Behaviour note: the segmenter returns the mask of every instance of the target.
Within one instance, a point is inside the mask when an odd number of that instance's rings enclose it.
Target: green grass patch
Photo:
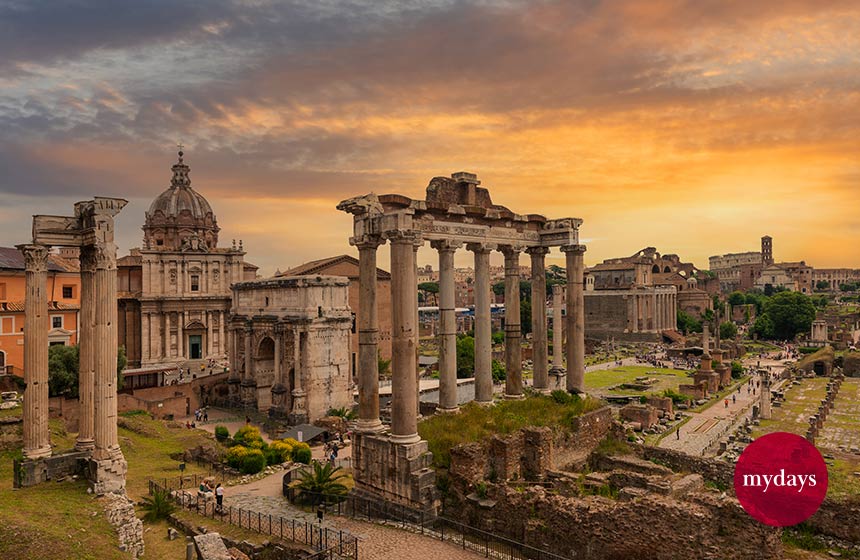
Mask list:
[[[506,435],[528,426],[547,427],[561,430],[570,428],[572,420],[576,417],[599,408],[605,404],[601,401],[590,397],[584,399],[572,398],[569,402],[561,403],[550,397],[544,396],[532,396],[524,399],[499,401],[493,406],[482,406],[472,402],[462,406],[459,413],[436,415],[419,423],[419,433],[423,439],[427,440],[434,457],[434,465],[446,469],[450,464],[450,448],[463,443],[481,441],[495,434]]]
[[[677,391],[680,384],[690,383],[690,378],[685,370],[655,368],[651,366],[622,366],[606,370],[586,372],[585,377],[586,390],[592,391],[621,394],[640,395],[654,393],[660,393],[667,389]],[[658,382],[641,391],[630,389],[609,389],[613,387],[624,383],[635,383],[636,377],[652,377]]]

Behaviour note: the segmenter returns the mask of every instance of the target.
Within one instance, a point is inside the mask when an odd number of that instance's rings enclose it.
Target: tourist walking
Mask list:
[[[725,399],[724,402],[724,407],[727,408],[728,408],[728,403],[729,403],[728,399]]]
[[[219,512],[223,511],[223,501],[224,489],[222,485],[218,483],[215,489],[216,500],[217,508]]]

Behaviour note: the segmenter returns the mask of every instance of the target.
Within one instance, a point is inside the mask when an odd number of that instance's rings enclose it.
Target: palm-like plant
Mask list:
[[[303,501],[314,505],[324,502],[335,502],[341,497],[345,496],[349,490],[343,483],[344,479],[348,476],[341,467],[335,467],[331,464],[316,461],[311,465],[311,469],[304,472],[295,487],[299,490]]]
[[[140,504],[141,508],[144,512],[143,520],[149,522],[155,522],[168,517],[174,512],[176,508],[175,504],[171,500],[168,491],[160,489],[155,489],[152,496],[147,496],[142,499]]]

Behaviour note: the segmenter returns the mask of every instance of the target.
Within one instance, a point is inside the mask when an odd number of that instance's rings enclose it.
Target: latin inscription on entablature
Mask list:
[[[423,233],[428,240],[438,237],[463,239],[469,241],[484,241],[511,242],[540,243],[541,238],[538,232],[528,231],[518,231],[514,229],[501,228],[488,226],[472,226],[464,224],[448,224],[423,220],[417,220],[413,222],[416,231]]]

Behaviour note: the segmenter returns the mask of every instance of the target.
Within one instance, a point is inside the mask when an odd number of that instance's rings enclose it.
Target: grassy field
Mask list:
[[[673,369],[664,369],[647,366],[623,366],[606,370],[587,372],[585,376],[585,382],[586,390],[608,395],[617,394],[628,394],[635,395],[655,393],[661,393],[666,389],[678,390],[678,385],[692,382],[686,371]],[[644,376],[658,379],[658,383],[643,391],[637,391],[630,389],[608,389],[611,387],[623,383],[634,382],[636,377]]]
[[[819,405],[826,394],[826,388],[827,378],[815,378],[813,379],[804,379],[800,385],[792,385],[785,392],[786,400],[780,406],[772,408],[772,418],[767,420],[761,420],[759,426],[755,427],[752,436],[759,437],[768,433],[780,431],[804,435],[809,425],[808,418],[816,412]]]
[[[527,426],[546,426],[563,430],[569,423],[571,418],[603,406],[602,402],[596,399],[589,398],[568,404],[562,404],[549,397],[543,396],[534,396],[519,400],[500,400],[493,406],[481,406],[473,402],[462,406],[459,413],[438,415],[428,418],[419,424],[419,435],[428,441],[430,450],[434,456],[434,464],[438,467],[448,467],[450,463],[450,449],[458,444],[483,440],[494,434],[509,434]]]

